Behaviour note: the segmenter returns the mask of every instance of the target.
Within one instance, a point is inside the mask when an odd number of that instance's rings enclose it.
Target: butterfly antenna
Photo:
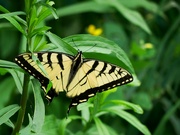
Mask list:
[[[72,41],[74,45],[78,51],[79,52],[80,51],[76,44],[75,43],[75,42],[73,38]]]
[[[94,45],[87,49],[88,50],[86,50],[82,52],[86,52],[92,49],[93,47],[97,45],[98,44],[94,44]],[[76,44],[75,43],[75,42],[72,38],[72,41],[75,47],[77,48],[78,52],[80,52],[80,51]]]
[[[86,50],[82,52],[86,52],[90,50],[95,46],[98,44],[94,44],[94,45],[87,49],[88,50]]]

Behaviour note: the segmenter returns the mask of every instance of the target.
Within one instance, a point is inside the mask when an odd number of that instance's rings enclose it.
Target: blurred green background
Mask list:
[[[128,56],[140,81],[140,86],[132,87],[127,86],[118,91],[121,99],[140,105],[144,109],[144,114],[140,115],[134,114],[150,131],[153,135],[180,135],[180,63],[180,2],[177,0],[133,0],[129,1],[119,0],[120,5],[113,4],[114,0],[110,1],[111,5],[100,0],[93,1],[81,0],[54,0],[55,4],[53,7],[56,8],[59,19],[55,20],[52,16],[45,20],[46,25],[51,27],[50,31],[63,38],[75,34],[79,34],[90,33],[89,26],[93,26],[102,30],[101,36],[113,41],[119,45],[124,50]],[[14,61],[14,57],[18,55],[22,51],[20,46],[23,41],[22,35],[10,24],[6,20],[0,19],[0,59],[10,61]],[[19,103],[20,95],[10,74],[5,74],[1,73],[0,80],[0,109],[10,104]],[[141,134],[139,131],[122,119],[115,119],[113,116],[103,117],[104,122],[117,129],[117,132],[122,135],[137,135]],[[66,111],[69,102],[65,96],[59,96],[50,106],[46,105],[46,115],[54,115],[57,119],[64,118]],[[18,2],[13,0],[1,0],[0,4],[12,12],[15,11],[24,11],[24,1],[20,0]],[[33,97],[31,93],[29,94],[27,109],[29,114],[33,114]],[[70,125],[71,129],[75,128],[74,131],[81,130],[76,127],[79,122],[75,122]],[[0,130],[3,134],[9,128],[5,125],[1,125]],[[142,16],[142,23],[139,21],[136,12]],[[74,108],[71,113],[79,113]],[[28,119],[25,119],[25,123],[28,123]],[[12,117],[15,121],[17,116]],[[122,3],[124,8],[120,7]],[[111,120],[113,117],[113,124]],[[143,21],[145,21],[146,27]],[[96,2],[96,4],[91,3]],[[91,4],[94,6],[89,6]]]

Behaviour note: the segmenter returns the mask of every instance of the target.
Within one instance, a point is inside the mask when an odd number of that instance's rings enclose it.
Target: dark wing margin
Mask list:
[[[105,62],[94,60],[88,60],[84,62],[84,64],[89,63],[87,62],[91,61],[91,67],[82,78],[82,81],[85,76],[88,80],[88,76],[91,75],[92,72],[96,72],[96,76],[98,84],[98,86],[87,89],[84,93],[81,93],[81,94],[74,97],[73,98],[69,106],[68,113],[69,113],[71,107],[75,106],[83,102],[85,102],[91,97],[95,96],[97,92],[102,92],[113,88],[119,86],[129,83],[133,81],[133,77],[129,72],[122,68],[112,64],[109,64]],[[100,84],[101,80],[104,84]],[[101,64],[102,66],[98,65]],[[85,82],[84,85],[86,85]],[[79,82],[80,83],[81,79]]]

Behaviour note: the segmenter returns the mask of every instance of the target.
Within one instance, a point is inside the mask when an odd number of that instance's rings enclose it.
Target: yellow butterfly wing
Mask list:
[[[68,78],[71,67],[73,56],[61,53],[47,52],[44,52],[40,53],[35,53],[33,54],[37,57],[46,73],[46,75],[42,70],[32,58],[32,54],[30,53],[25,53],[16,57],[15,60],[17,64],[32,75],[39,80],[44,91],[46,93],[47,86],[49,83],[50,80],[52,82],[52,86],[46,96],[51,102],[53,98],[53,97],[58,95],[58,93],[64,91],[66,88]]]
[[[69,107],[69,109],[73,106],[75,106],[79,104],[80,103],[87,101],[90,97],[94,96],[97,92],[101,92],[118,86],[129,83],[129,82],[133,81],[133,77],[132,76],[129,72],[122,68],[115,65],[106,63],[106,62],[94,60],[89,60],[85,59],[84,62],[77,72],[76,75],[72,81],[67,88],[67,96],[73,98],[71,103]]]

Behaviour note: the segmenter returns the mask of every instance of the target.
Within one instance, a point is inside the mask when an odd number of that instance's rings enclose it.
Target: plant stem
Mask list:
[[[28,95],[28,86],[30,78],[29,75],[25,74],[24,77],[23,88],[20,104],[21,107],[18,113],[18,116],[17,121],[15,125],[15,127],[12,133],[12,135],[17,135],[15,134],[19,133],[21,127],[24,120],[24,116],[25,114],[27,101]],[[30,36],[32,31],[31,27],[30,26],[30,21],[31,13],[30,13],[32,5],[38,1],[36,0],[25,0],[25,6],[26,18],[27,26],[26,31],[27,29],[26,33],[27,32],[25,36],[26,36],[27,40],[26,48],[26,52],[28,52],[31,47],[32,41],[32,37]]]
[[[12,133],[12,135],[16,135],[16,132],[17,134],[20,130],[21,126],[23,122],[25,113],[27,100],[28,94],[28,87],[29,79],[29,75],[25,74],[24,77],[23,90],[20,103],[21,108],[20,109],[18,115],[17,121],[14,129]]]

